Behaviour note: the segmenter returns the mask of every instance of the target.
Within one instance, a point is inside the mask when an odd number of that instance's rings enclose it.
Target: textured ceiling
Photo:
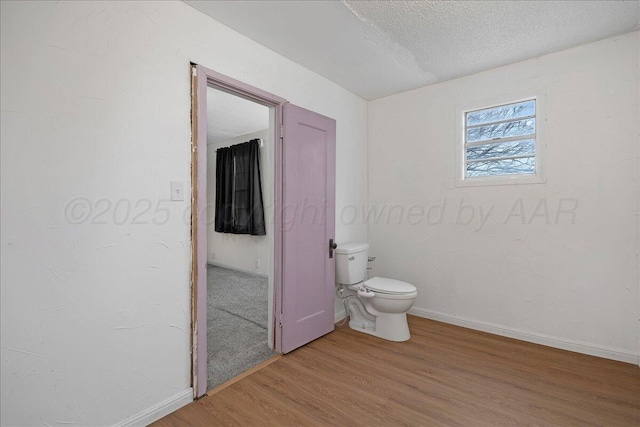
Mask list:
[[[207,143],[209,144],[222,141],[234,137],[251,133],[269,128],[269,107],[265,106],[225,92],[208,87],[207,90]]]
[[[640,2],[592,1],[429,1],[422,2],[404,1],[384,2],[344,1],[345,5],[363,20],[387,36],[391,43],[398,44],[412,53],[418,67],[440,81],[462,76],[531,58],[637,29],[640,21]]]
[[[515,62],[635,30],[640,27],[640,1],[330,1],[185,1],[211,17],[290,59],[322,75],[365,99],[373,99]]]

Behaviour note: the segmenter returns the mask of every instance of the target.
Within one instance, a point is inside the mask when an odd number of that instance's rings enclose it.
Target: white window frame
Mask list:
[[[543,97],[528,93],[522,94],[503,96],[479,100],[465,104],[457,105],[456,110],[456,126],[457,132],[456,155],[456,176],[455,185],[459,187],[493,185],[526,184],[534,184],[545,183],[544,173],[544,125],[545,109]],[[522,102],[534,99],[536,106],[535,161],[535,174],[511,174],[477,177],[466,177],[467,156],[466,137],[466,114],[470,112]]]

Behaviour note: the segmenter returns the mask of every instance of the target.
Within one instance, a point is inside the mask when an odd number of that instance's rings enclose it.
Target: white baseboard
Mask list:
[[[180,392],[166,400],[126,419],[116,424],[115,427],[146,426],[177,410],[193,401],[193,387]]]
[[[334,317],[334,323],[337,323],[345,318],[346,318],[346,312],[344,308],[340,310],[335,312]]]
[[[450,315],[422,308],[414,307],[407,312],[413,315],[454,325],[481,331],[556,348],[614,360],[640,365],[640,355],[631,353],[620,349],[610,348],[572,340],[561,339],[541,334],[527,332],[490,323]]]

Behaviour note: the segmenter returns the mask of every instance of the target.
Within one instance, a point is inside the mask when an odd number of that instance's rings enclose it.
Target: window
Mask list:
[[[536,99],[530,99],[524,101],[464,112],[464,180],[472,180],[477,178],[503,176],[513,177],[536,176],[538,171],[537,158],[536,131]]]
[[[260,235],[266,235],[259,160],[259,139],[254,139],[247,142],[216,150],[216,177],[215,232],[226,233]]]

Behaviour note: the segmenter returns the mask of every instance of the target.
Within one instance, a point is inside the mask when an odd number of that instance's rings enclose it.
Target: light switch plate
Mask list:
[[[185,199],[184,192],[184,182],[180,181],[172,181],[171,184],[171,200],[174,201],[182,201]]]

